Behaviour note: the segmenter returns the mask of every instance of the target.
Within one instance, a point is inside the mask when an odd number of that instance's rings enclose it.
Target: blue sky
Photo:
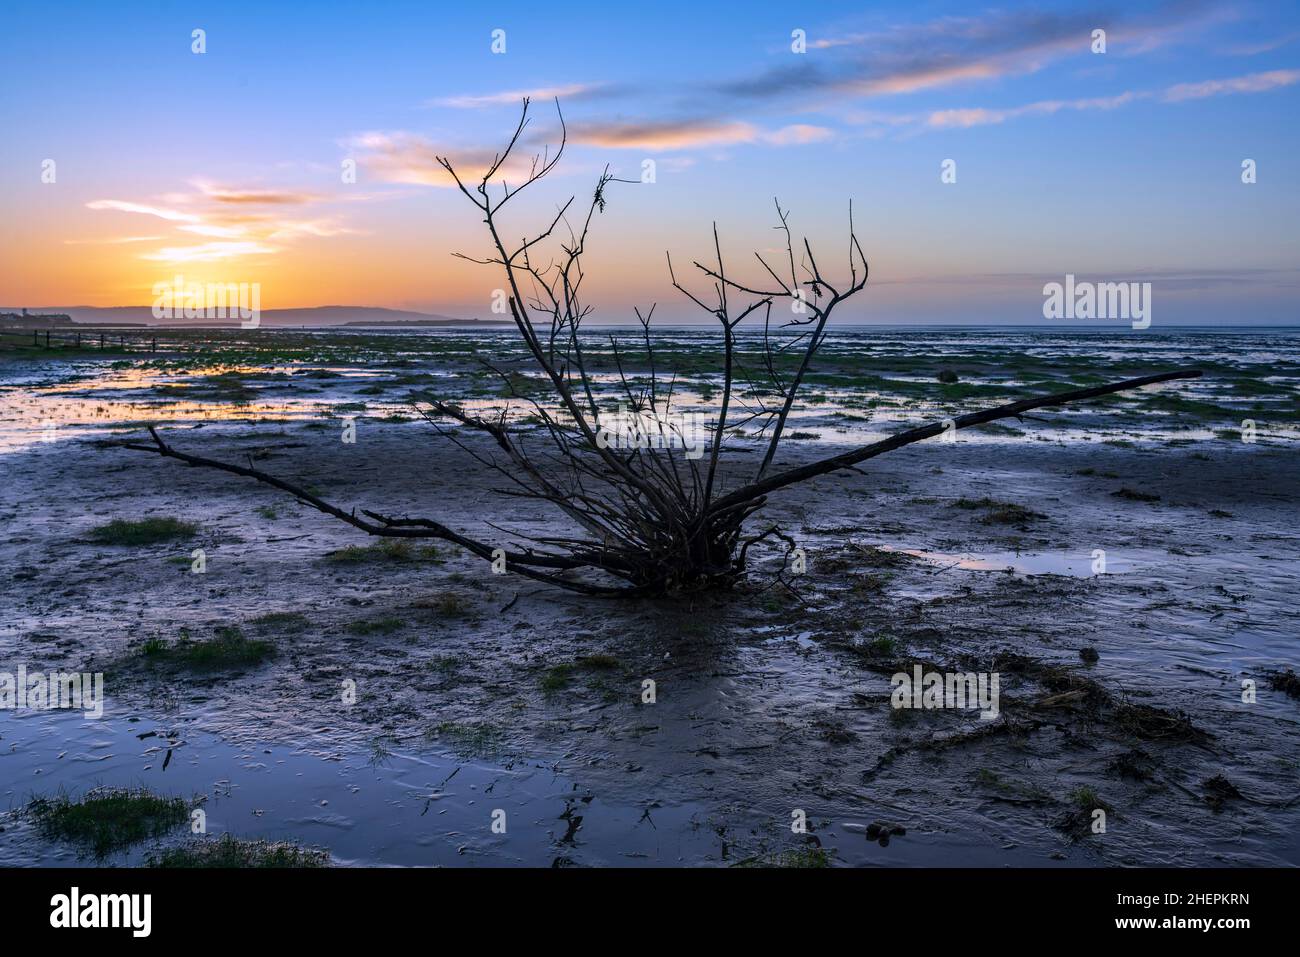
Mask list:
[[[844,318],[875,322],[1041,322],[1042,286],[1071,272],[1083,280],[1152,282],[1155,325],[1294,323],[1300,281],[1300,142],[1300,11],[1292,4],[735,3],[567,4],[559,11],[506,3],[482,11],[425,3],[213,4],[13,2],[1,12],[0,202],[11,225],[0,242],[0,303],[6,305],[147,304],[151,285],[179,273],[203,281],[260,281],[264,308],[343,303],[484,315],[499,276],[450,255],[484,251],[480,219],[432,160],[442,153],[470,170],[509,136],[523,92],[535,95],[531,149],[553,134],[557,95],[571,135],[562,167],[515,211],[510,228],[526,234],[570,194],[586,195],[604,164],[632,179],[653,159],[656,182],[615,188],[593,236],[588,296],[605,322],[655,300],[666,319],[696,318],[667,282],[664,250],[684,262],[707,254],[715,221],[737,269],[774,245],[772,199],[777,196],[825,263],[842,260],[849,200],[874,279]],[[192,29],[205,30],[206,53],[192,53]],[[1256,161],[1257,183],[1240,181],[1245,159]],[[357,182],[341,182],[341,163],[356,161]],[[940,182],[943,161],[955,160],[956,183]],[[492,31],[505,30],[505,53],[492,53]],[[1106,30],[1106,52],[1092,52],[1095,29]],[[43,162],[56,161],[56,181],[42,183]],[[804,30],[807,52],[793,51],[793,31]]]

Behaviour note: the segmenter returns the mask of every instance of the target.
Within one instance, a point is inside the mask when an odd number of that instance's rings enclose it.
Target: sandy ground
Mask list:
[[[550,781],[507,835],[490,835],[483,790],[451,797],[453,828],[430,821],[419,807],[453,792],[421,778],[382,808],[405,829],[398,841],[340,813],[336,857],[363,863],[739,863],[818,846],[837,864],[1300,865],[1300,703],[1270,686],[1267,675],[1297,661],[1300,453],[1291,445],[1215,441],[1151,448],[1046,441],[927,443],[775,497],[763,517],[778,521],[807,548],[808,568],[791,595],[761,563],[751,585],[728,595],[630,603],[581,598],[517,578],[439,545],[437,557],[341,564],[325,556],[365,536],[255,483],[74,437],[3,456],[0,650],[7,661],[105,672],[112,717],[163,728],[178,748],[230,747],[237,761],[208,760],[195,779],[213,793],[249,777],[251,747],[292,747],[302,760],[344,762],[313,804],[394,783],[382,756],[428,759],[484,789],[525,769]],[[361,420],[355,446],[311,425],[169,429],[178,448],[239,461],[314,485],[337,503],[432,517],[490,540],[493,524],[545,528],[547,513],[468,479],[481,469],[423,424]],[[12,806],[60,784],[169,782],[149,752],[88,732],[71,744],[0,715],[0,795]],[[919,663],[942,670],[999,672],[1001,715],[891,709],[890,675]],[[271,661],[231,672],[194,674],[149,664],[141,644],[233,625],[276,644]],[[194,541],[129,549],[91,544],[86,534],[110,518],[173,514],[202,525]],[[317,815],[289,815],[291,779],[230,827],[334,845]],[[14,821],[0,837],[0,859],[31,862],[58,858],[31,830]],[[1042,516],[1002,525],[954,502],[990,498],[1019,504]],[[59,749],[106,759],[65,774]],[[865,833],[879,823],[905,829],[883,845]],[[1109,573],[1089,572],[1092,550],[1105,549]],[[1107,812],[1105,834],[1088,828],[1097,805]],[[189,554],[204,549],[206,573],[191,574]],[[1242,702],[1242,679],[1258,681],[1257,700]],[[358,700],[345,706],[339,687],[355,680]],[[795,812],[806,812],[809,834],[791,833]],[[644,680],[655,681],[656,702],[642,703]],[[270,612],[304,617],[257,625]]]

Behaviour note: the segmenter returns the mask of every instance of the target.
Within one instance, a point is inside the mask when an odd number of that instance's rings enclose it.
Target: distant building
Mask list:
[[[29,313],[27,308],[23,308],[20,313],[8,312],[0,313],[0,322],[18,325],[28,328],[67,325],[74,324],[70,314],[55,314]]]

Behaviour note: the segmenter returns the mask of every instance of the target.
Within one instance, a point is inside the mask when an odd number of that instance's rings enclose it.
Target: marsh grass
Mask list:
[[[734,866],[744,868],[814,869],[823,869],[832,867],[831,853],[822,847],[808,846],[768,854],[740,861]]]
[[[351,545],[329,552],[324,556],[326,561],[337,564],[356,564],[376,562],[404,563],[437,559],[438,553],[434,546],[422,546],[417,548],[407,539],[384,539],[377,543],[365,546]]]
[[[166,798],[142,789],[98,789],[87,793],[78,801],[65,795],[33,799],[27,807],[43,837],[88,847],[99,857],[150,838],[158,837],[188,820],[190,811],[186,801],[178,797]]]
[[[595,654],[580,657],[571,662],[565,662],[547,668],[540,677],[539,684],[544,695],[551,696],[569,687],[575,678],[584,673],[599,687],[598,675],[611,673],[622,668],[622,664],[618,658],[607,654]]]
[[[258,664],[275,654],[275,647],[271,642],[259,639],[248,639],[236,626],[221,626],[216,629],[215,637],[205,641],[193,641],[186,630],[182,630],[180,639],[171,644],[158,637],[149,639],[140,646],[140,655],[147,660],[200,670],[210,670],[241,667]]]
[[[148,857],[148,866],[156,868],[225,868],[229,869],[290,868],[321,868],[330,866],[328,854],[323,851],[301,847],[289,843],[238,839],[228,833],[216,840],[192,842],[178,847],[166,849]]]
[[[1152,503],[1151,502],[1159,502],[1162,498],[1158,495],[1144,492],[1124,487],[1110,494],[1117,497],[1132,501]]]
[[[447,591],[436,596],[419,598],[412,603],[412,607],[436,611],[442,616],[450,618],[459,618],[470,614],[473,610],[473,604],[466,596],[454,591]]]
[[[568,687],[572,680],[576,669],[572,663],[564,663],[549,668],[544,671],[540,680],[540,688],[545,695],[553,695]]]
[[[1016,503],[1003,502],[986,497],[978,500],[962,498],[954,502],[954,507],[967,510],[982,510],[985,514],[979,519],[982,524],[998,524],[1021,525],[1048,517]]]
[[[504,743],[505,734],[499,727],[485,722],[469,723],[446,721],[440,723],[429,731],[427,736],[448,746],[456,753],[464,757],[491,757],[500,753]]]
[[[92,530],[89,538],[96,544],[119,546],[141,546],[179,539],[190,538],[199,530],[197,525],[172,517],[153,517],[137,520],[115,519]]]
[[[302,632],[312,623],[306,616],[298,612],[272,612],[253,619],[250,624],[261,631]]]
[[[402,628],[404,623],[401,619],[391,616],[385,616],[377,619],[363,619],[351,622],[346,627],[348,632],[357,635],[390,634]]]
[[[897,653],[899,648],[898,640],[893,635],[883,634],[877,636],[865,645],[866,651],[873,656],[884,657],[891,657]]]

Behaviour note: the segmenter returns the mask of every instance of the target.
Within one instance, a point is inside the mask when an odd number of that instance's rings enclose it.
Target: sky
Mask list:
[[[523,145],[529,155],[558,140],[557,101],[568,131],[561,164],[503,214],[506,235],[535,236],[570,195],[586,201],[603,167],[632,182],[612,184],[589,237],[586,290],[594,321],[623,322],[654,302],[663,321],[711,320],[670,286],[665,252],[679,267],[712,254],[714,223],[732,275],[761,279],[754,253],[778,254],[774,198],[829,278],[847,274],[848,206],[872,273],[867,289],[842,309],[841,321],[884,323],[1042,323],[1045,282],[1151,282],[1153,324],[1251,325],[1300,323],[1300,7],[1291,3],[803,3],[497,4],[387,3],[5,2],[0,8],[0,307],[149,305],[157,282],[259,283],[262,309],[335,304],[377,306],[488,318],[500,272],[452,255],[484,256],[489,248],[482,217],[434,160],[440,154],[471,175],[511,136],[524,94],[534,98]]]

